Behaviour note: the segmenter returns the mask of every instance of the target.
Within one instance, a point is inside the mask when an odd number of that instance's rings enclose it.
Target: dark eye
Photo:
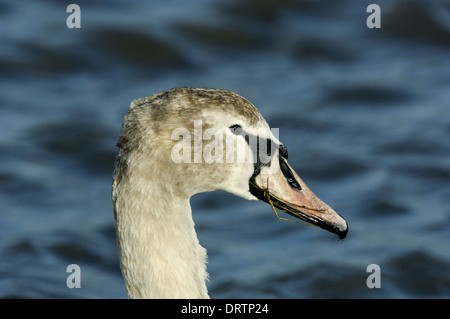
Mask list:
[[[237,124],[233,125],[229,127],[234,134],[240,134],[242,130],[241,126]]]

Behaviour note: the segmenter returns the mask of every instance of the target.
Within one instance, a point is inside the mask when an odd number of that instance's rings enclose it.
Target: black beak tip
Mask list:
[[[348,231],[348,224],[346,228],[346,229],[342,231],[343,230],[339,230],[336,232],[339,237],[340,240],[344,240],[346,238]]]

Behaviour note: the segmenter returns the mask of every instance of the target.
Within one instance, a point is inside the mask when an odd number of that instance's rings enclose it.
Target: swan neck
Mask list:
[[[173,193],[160,191],[167,188],[155,181],[133,180],[129,178],[121,178],[119,183],[113,189],[113,197],[116,216],[116,226],[121,266],[130,298],[208,298],[206,283],[207,276],[206,267],[206,251],[199,243],[195,230],[190,207],[189,198],[174,195]],[[146,176],[140,174],[134,176]]]

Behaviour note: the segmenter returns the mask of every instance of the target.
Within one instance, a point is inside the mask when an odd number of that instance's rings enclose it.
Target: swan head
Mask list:
[[[197,193],[218,190],[223,190],[250,200],[261,200],[282,211],[278,214],[288,214],[302,221],[335,233],[342,239],[346,236],[348,229],[346,221],[330,207],[319,199],[306,185],[288,163],[288,150],[278,138],[278,130],[270,128],[255,106],[243,97],[225,90],[190,88],[175,88],[133,102],[123,124],[122,135],[118,143],[119,151],[117,170],[122,170],[118,175],[143,174],[167,194],[171,194],[188,198]],[[140,167],[130,168],[131,163]]]

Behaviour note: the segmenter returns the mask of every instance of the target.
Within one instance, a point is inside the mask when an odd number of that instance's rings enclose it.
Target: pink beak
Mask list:
[[[263,166],[250,180],[250,192],[259,199],[271,204],[273,209],[277,208],[301,220],[329,231],[335,233],[342,239],[346,237],[348,230],[347,222],[329,206],[318,198],[306,185],[296,173],[289,165],[286,159],[278,155],[274,157],[269,166]],[[279,161],[275,160],[279,156]]]

